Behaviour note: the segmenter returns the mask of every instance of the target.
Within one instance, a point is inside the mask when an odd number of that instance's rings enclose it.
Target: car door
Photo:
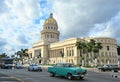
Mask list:
[[[54,70],[57,75],[60,75],[59,71],[60,73],[60,67],[61,69],[60,63],[58,63],[54,66]]]
[[[65,69],[64,64],[60,64],[59,69],[58,67],[58,72],[60,76],[64,76],[64,71]]]
[[[55,74],[61,76],[61,72],[64,71],[62,69],[63,67],[61,63],[57,63],[54,67]]]
[[[60,67],[62,68],[58,71],[60,71],[60,75],[62,76],[66,76],[68,67],[64,64]]]

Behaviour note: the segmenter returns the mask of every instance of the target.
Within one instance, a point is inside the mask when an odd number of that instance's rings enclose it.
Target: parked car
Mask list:
[[[111,71],[118,72],[120,69],[118,66],[119,65],[105,65],[97,68],[99,69],[97,70],[104,71]]]
[[[42,73],[42,69],[40,65],[34,64],[30,64],[28,67],[28,71],[41,71]]]
[[[48,67],[48,72],[49,72],[51,77],[54,77],[55,75],[59,76],[68,77],[66,78],[70,80],[74,78],[80,79],[83,79],[85,75],[86,73],[87,75],[87,70],[84,68],[79,67],[75,67],[74,64],[68,63],[56,63],[54,66]]]
[[[15,67],[17,69],[22,69],[23,67],[23,65],[21,64],[16,64]]]

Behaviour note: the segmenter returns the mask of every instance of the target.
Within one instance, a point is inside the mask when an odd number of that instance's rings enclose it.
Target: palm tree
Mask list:
[[[29,57],[28,52],[27,54],[28,49],[21,49],[22,55],[24,57]]]
[[[91,53],[92,51],[92,46],[90,42],[87,42],[86,45],[86,57],[87,55],[86,60],[87,66],[89,66],[91,61],[91,57],[89,55],[93,54]]]
[[[97,53],[99,53],[99,50],[102,49],[101,43],[96,43],[93,48],[93,52],[96,53],[94,54],[94,58],[98,58],[96,57],[100,54],[96,54]]]
[[[21,60],[23,63],[22,58],[22,56],[21,51],[17,51],[16,53],[15,51],[15,55],[17,55],[16,59],[14,59],[18,62]]]
[[[76,42],[76,45],[78,50],[79,49],[80,50],[80,57],[82,59],[82,63],[84,62],[84,59],[87,64],[88,60],[90,60],[90,58],[88,56],[89,53],[90,53],[90,56],[92,54],[92,51],[94,53],[94,56],[93,59],[95,60],[97,58],[98,55],[96,53],[99,53],[99,50],[102,49],[101,43],[98,42],[98,43],[94,39],[91,39],[90,42],[81,42],[81,41]],[[83,65],[83,64],[82,64]],[[86,65],[86,64],[85,64]]]
[[[90,42],[88,42],[88,51],[91,55],[92,56],[93,49],[95,45],[95,40],[94,39],[90,39]]]
[[[101,43],[99,42],[97,43],[95,43],[95,45],[93,47],[94,58],[94,62],[97,63],[97,58],[99,54],[99,50],[102,49]]]
[[[80,41],[76,42],[75,46],[76,44],[77,48],[78,49],[80,50],[79,54],[80,52],[80,58],[82,58],[82,43],[83,42]],[[82,66],[81,62],[80,63]]]
[[[85,54],[86,48],[85,49],[86,45],[85,42],[77,41],[79,42],[76,42],[77,49],[81,50],[80,51],[80,56],[81,60],[80,64],[83,65],[84,63],[84,55],[82,54]],[[82,62],[82,63],[81,64],[81,62]]]
[[[22,63],[23,65],[23,60],[25,57],[29,57],[28,52],[27,54],[28,49],[21,49],[21,50],[16,52],[15,54],[20,57],[21,61],[22,59]]]
[[[98,43],[93,39],[91,39],[90,42],[86,43],[87,53],[87,54],[91,53],[90,54],[92,58],[92,51],[94,53],[93,58],[94,62],[98,56],[97,53],[99,53],[99,50],[102,49],[101,43],[98,42]],[[89,60],[90,62],[90,58],[92,60],[90,57]]]
[[[0,53],[0,58],[3,58],[8,57],[6,53],[2,53],[1,55]]]

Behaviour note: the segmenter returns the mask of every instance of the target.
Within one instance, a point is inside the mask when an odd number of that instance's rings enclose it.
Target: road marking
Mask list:
[[[23,80],[13,76],[10,76],[21,82],[25,82]]]

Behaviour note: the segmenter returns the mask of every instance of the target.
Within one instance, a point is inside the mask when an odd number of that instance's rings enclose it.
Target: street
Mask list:
[[[11,81],[9,82],[57,82],[55,81],[60,82],[75,82],[79,81],[84,82],[120,82],[120,78],[114,78],[111,76],[111,72],[102,72],[91,70],[93,71],[88,70],[88,74],[85,76],[84,80],[78,80],[72,79],[74,80],[69,80],[65,78],[56,76],[57,77],[50,77],[49,72],[48,74],[47,69],[43,69],[43,71],[41,72],[30,72],[26,69],[28,68],[23,68],[25,69],[0,69],[0,82],[2,82],[6,81],[6,80],[8,81],[7,82]],[[13,78],[15,79],[10,81],[11,80],[9,80],[10,78],[14,79]],[[9,78],[7,77],[11,77],[7,80],[6,78]]]

